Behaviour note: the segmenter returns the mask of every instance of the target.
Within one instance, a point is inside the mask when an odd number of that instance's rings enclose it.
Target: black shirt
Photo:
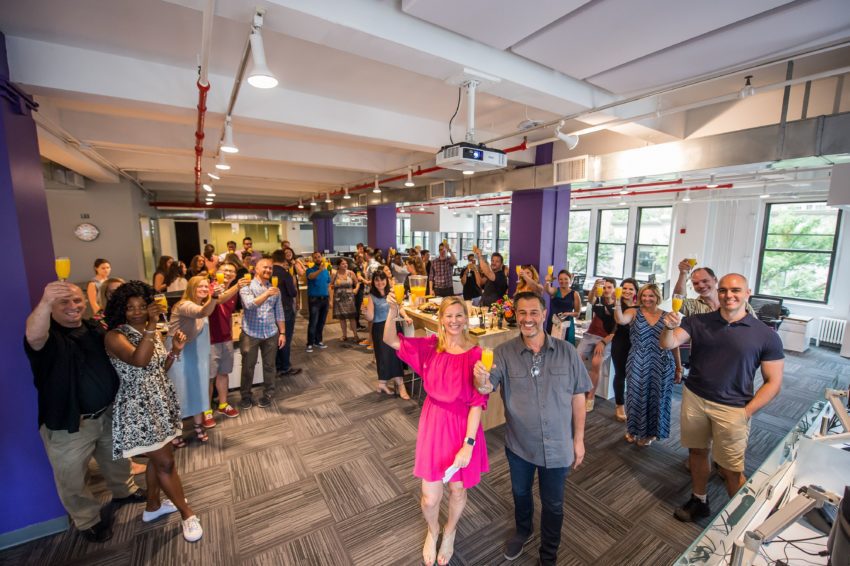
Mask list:
[[[464,300],[471,300],[477,297],[481,296],[481,290],[476,281],[475,270],[467,267],[463,269],[466,271],[467,277],[466,282],[463,286],[463,296]]]
[[[283,308],[290,311],[295,309],[295,300],[298,292],[293,277],[288,270],[283,267],[278,265],[274,265],[272,275],[278,277],[278,288],[280,289]]]
[[[80,415],[97,412],[113,402],[119,386],[119,379],[106,354],[104,343],[105,332],[98,323],[90,320],[83,320],[81,326],[76,328],[66,328],[51,320],[48,339],[40,351],[33,350],[24,337],[24,347],[31,366],[38,395],[38,426],[44,425],[51,430],[66,430],[71,433],[79,431]]]
[[[503,268],[494,272],[495,278],[493,281],[487,279],[484,285],[481,297],[481,306],[489,306],[503,297],[508,292],[508,280]]]

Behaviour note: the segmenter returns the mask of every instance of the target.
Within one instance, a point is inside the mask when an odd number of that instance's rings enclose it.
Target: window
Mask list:
[[[412,234],[410,228],[411,218],[397,218],[397,249],[403,251],[413,247]]]
[[[446,232],[442,234],[442,239],[447,240],[452,250],[460,260],[461,258],[465,259],[468,255],[472,253],[472,248],[475,241],[474,238],[474,233],[468,232],[464,232],[460,233],[456,232]]]
[[[591,211],[587,210],[580,211],[571,211],[569,219],[567,258],[568,269],[573,273],[587,273],[587,268]]]
[[[484,254],[489,254],[494,251],[493,214],[486,214],[477,216],[478,228],[478,237],[477,244]]]
[[[639,208],[638,232],[637,243],[635,251],[634,276],[638,281],[648,281],[650,275],[656,275],[658,282],[665,281],[667,277],[668,257],[672,220],[672,207]]]
[[[421,249],[431,251],[432,253],[436,253],[435,251],[430,249],[429,245],[430,241],[430,236],[429,232],[423,231],[412,231],[412,246],[410,247],[415,247],[417,245],[421,246]]]
[[[628,228],[629,214],[629,209],[599,210],[599,216],[595,271],[595,276],[606,276],[621,278],[623,273]]]
[[[839,211],[827,207],[825,202],[808,203],[778,203],[767,205],[756,289],[756,293],[806,301],[827,302],[835,256],[837,237],[841,217]]]
[[[510,231],[510,214],[498,214],[498,228],[496,246],[497,251],[502,254],[504,263],[509,264]]]

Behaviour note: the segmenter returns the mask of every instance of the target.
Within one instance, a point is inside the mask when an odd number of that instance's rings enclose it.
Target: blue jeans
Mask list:
[[[276,371],[281,372],[291,369],[290,352],[291,354],[291,344],[294,332],[295,318],[295,312],[294,308],[284,307],[285,331],[285,336],[286,342],[284,347],[278,350],[276,358]]]
[[[307,346],[312,346],[323,342],[323,330],[326,322],[329,309],[329,296],[314,296],[308,297],[309,305],[309,316]]]
[[[527,538],[533,533],[533,517],[534,507],[532,489],[535,472],[537,470],[540,496],[542,506],[541,517],[541,531],[540,560],[543,565],[555,564],[560,541],[563,518],[563,504],[566,478],[571,468],[547,468],[530,463],[506,448],[511,480],[512,493],[515,507],[516,534]]]

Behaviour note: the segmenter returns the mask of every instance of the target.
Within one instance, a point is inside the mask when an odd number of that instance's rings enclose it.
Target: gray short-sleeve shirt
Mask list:
[[[500,386],[506,414],[506,447],[527,461],[539,466],[557,468],[571,466],[574,460],[572,421],[572,399],[574,395],[587,393],[592,386],[585,367],[573,346],[565,341],[552,338],[547,335],[538,364],[539,372],[534,372],[534,354],[525,344],[521,336],[499,345],[494,351],[494,364],[490,374],[493,387]]]

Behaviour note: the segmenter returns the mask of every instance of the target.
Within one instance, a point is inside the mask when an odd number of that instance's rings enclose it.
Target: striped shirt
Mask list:
[[[242,288],[239,292],[244,308],[241,331],[254,338],[264,339],[272,337],[280,333],[276,322],[284,322],[284,315],[280,295],[272,295],[260,305],[255,304],[255,299],[262,294],[269,288],[269,284],[264,284],[255,277],[250,284]]]

